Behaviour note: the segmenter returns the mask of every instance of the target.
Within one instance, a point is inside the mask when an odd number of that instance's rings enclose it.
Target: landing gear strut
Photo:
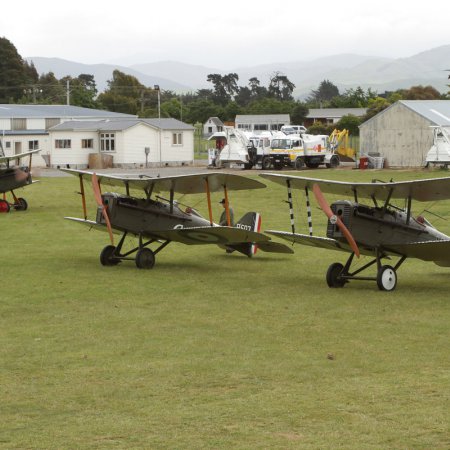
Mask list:
[[[375,258],[360,268],[350,273],[350,268],[354,257],[354,253],[351,254],[346,263],[345,266],[340,263],[334,263],[329,266],[326,276],[327,285],[331,288],[340,288],[342,287],[351,280],[355,280],[376,281],[379,290],[386,291],[392,291],[395,289],[397,282],[397,276],[396,272],[400,266],[405,260],[407,256],[401,256],[397,264],[393,267],[389,265],[381,265],[381,259],[387,256],[379,249]],[[356,276],[374,264],[377,264],[377,273],[376,277],[368,277]]]
[[[153,268],[155,264],[155,255],[170,243],[170,240],[163,242],[156,250],[152,250],[146,246],[158,241],[156,239],[152,239],[146,242],[144,242],[141,235],[139,235],[139,245],[131,250],[124,253],[121,253],[124,242],[127,235],[125,231],[117,247],[110,245],[106,246],[102,251],[100,255],[100,261],[103,266],[114,266],[125,260],[134,260],[137,268],[142,269],[146,269],[148,270]],[[134,257],[129,256],[135,253]]]

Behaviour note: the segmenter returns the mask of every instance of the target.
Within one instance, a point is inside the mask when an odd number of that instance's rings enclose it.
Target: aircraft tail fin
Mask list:
[[[249,231],[260,232],[261,226],[261,215],[256,212],[247,212],[235,225],[235,227],[240,229]],[[238,251],[244,254],[249,257],[251,257],[256,254],[258,246],[256,243],[244,243],[242,244],[236,244],[231,246],[227,246],[227,251],[234,250]]]

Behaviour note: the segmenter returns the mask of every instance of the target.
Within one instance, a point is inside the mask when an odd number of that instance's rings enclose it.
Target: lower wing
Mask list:
[[[428,241],[416,243],[404,244],[390,245],[388,249],[403,255],[427,261],[434,261],[438,266],[450,267],[450,240],[438,240],[434,241]]]
[[[279,237],[288,241],[292,243],[299,243],[299,244],[328,249],[348,252],[352,252],[346,245],[342,244],[336,240],[325,237],[312,236],[308,235],[280,231],[270,230],[266,230],[265,232],[272,235]]]
[[[212,227],[202,227],[159,230],[145,233],[146,236],[157,239],[160,239],[182,243],[188,245],[202,245],[213,244],[226,246],[230,246],[245,243],[255,243],[262,251],[282,253],[293,253],[291,248],[283,244],[271,241],[271,238],[261,233],[232,227],[224,227],[214,226]],[[106,225],[98,223],[94,221],[71,217],[64,217],[67,219],[86,226],[91,229],[103,231],[107,231]],[[121,231],[113,229],[114,234],[121,234]]]

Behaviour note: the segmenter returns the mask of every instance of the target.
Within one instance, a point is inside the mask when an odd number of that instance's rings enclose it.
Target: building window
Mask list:
[[[69,139],[56,139],[55,142],[55,148],[59,149],[64,148],[71,148],[71,140]]]
[[[81,147],[85,149],[93,149],[93,139],[82,139],[81,142]]]
[[[62,122],[61,121],[61,120],[57,118],[46,118],[45,121],[45,129],[47,130],[52,127],[57,125]]]
[[[182,145],[182,133],[173,133],[172,136],[172,145]]]
[[[11,147],[11,141],[6,141],[5,144],[5,148],[10,149]]]
[[[26,119],[24,118],[12,118],[11,121],[11,129],[14,130],[26,130]]]
[[[32,141],[28,141],[28,149],[31,150],[35,150],[39,148],[39,142],[38,140],[34,140]]]
[[[267,124],[255,124],[254,126],[254,130],[266,130],[268,129]]]
[[[105,152],[114,151],[115,151],[115,134],[113,133],[101,133],[100,136],[100,143],[101,145],[100,150]]]
[[[212,133],[213,132],[213,128],[212,127],[208,127],[208,133]]]

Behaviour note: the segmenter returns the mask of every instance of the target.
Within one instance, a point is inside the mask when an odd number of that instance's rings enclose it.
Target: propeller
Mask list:
[[[342,233],[345,237],[348,243],[357,257],[359,258],[360,254],[358,246],[352,235],[348,229],[342,221],[339,216],[335,215],[326,200],[322,193],[318,184],[314,184],[312,188],[317,201],[319,205],[326,215],[332,224],[336,224],[339,228]]]
[[[94,172],[92,175],[92,183],[94,195],[96,202],[98,206],[102,207],[102,214],[104,217],[107,227],[112,245],[114,245],[114,242],[112,228],[109,217],[107,211],[107,207],[103,202],[102,198],[99,184],[97,176]]]

